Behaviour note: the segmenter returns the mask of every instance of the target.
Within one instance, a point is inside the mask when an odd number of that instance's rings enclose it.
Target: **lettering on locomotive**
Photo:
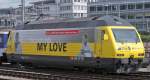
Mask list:
[[[37,51],[47,51],[47,50],[51,52],[58,52],[56,51],[62,52],[66,52],[67,50],[66,51],[67,46],[67,43],[37,43]]]

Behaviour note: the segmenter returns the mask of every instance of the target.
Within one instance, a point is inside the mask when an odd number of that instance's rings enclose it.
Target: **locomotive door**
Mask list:
[[[101,67],[101,63],[104,63],[101,61],[102,55],[102,31],[98,28],[97,30],[96,28],[95,39],[95,54],[97,58],[96,61],[96,65],[99,69]]]
[[[106,30],[102,30],[101,33],[101,57],[103,58],[107,58],[109,55],[108,51],[109,53],[109,47],[110,49],[111,45],[108,40],[108,36]]]
[[[96,30],[95,43],[96,41],[95,46],[96,44],[96,50],[95,48],[96,52],[94,53],[96,53],[96,57],[100,57],[99,58],[101,57],[102,49],[102,39],[101,41],[102,31],[100,30]]]

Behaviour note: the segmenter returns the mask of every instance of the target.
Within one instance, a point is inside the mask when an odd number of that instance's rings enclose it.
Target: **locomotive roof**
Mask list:
[[[29,30],[32,29],[43,29],[58,28],[76,28],[85,27],[89,27],[104,26],[131,26],[131,24],[124,20],[118,17],[114,16],[105,16],[103,17],[93,17],[95,18],[88,20],[90,19],[85,20],[87,19],[81,20],[72,20],[68,21],[56,22],[51,23],[35,24],[25,24],[23,28],[18,28],[20,27],[19,25],[17,29]]]

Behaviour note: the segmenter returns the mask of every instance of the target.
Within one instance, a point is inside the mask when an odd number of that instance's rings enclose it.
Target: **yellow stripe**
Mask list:
[[[80,43],[67,43],[66,50],[66,52],[62,51],[49,51],[50,49],[49,48],[51,47],[47,46],[46,48],[46,52],[45,50],[42,50],[38,51],[37,48],[37,43],[31,43],[25,42],[21,44],[22,49],[22,53],[25,54],[38,55],[42,55],[57,56],[76,56],[80,54],[82,48],[82,44]],[[94,43],[90,43],[89,45],[92,51],[94,51]]]

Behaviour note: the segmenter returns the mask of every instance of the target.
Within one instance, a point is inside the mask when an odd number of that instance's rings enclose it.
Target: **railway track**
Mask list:
[[[125,74],[108,74],[94,73],[84,72],[76,71],[66,70],[46,69],[39,69],[35,70],[27,69],[22,70],[15,68],[4,67],[0,67],[0,75],[15,77],[20,78],[30,79],[37,80],[149,80],[150,76],[150,73],[148,72],[144,73],[144,72],[139,73]]]

